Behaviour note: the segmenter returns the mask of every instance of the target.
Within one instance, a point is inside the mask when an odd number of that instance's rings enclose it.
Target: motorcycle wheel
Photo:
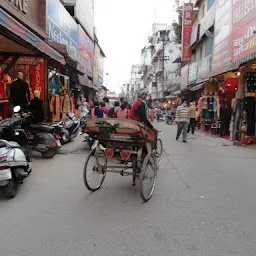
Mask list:
[[[8,184],[9,185],[4,186],[3,189],[3,194],[5,198],[10,199],[14,198],[16,196],[17,190],[17,186],[14,180],[12,179],[11,179]]]
[[[57,151],[58,150],[54,149],[50,148],[51,149],[47,149],[49,150],[45,152],[41,152],[42,156],[47,159],[51,159],[52,158],[56,155]]]

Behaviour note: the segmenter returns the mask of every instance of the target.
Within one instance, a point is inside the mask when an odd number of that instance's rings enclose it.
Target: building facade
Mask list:
[[[140,82],[136,82],[143,88],[147,89],[148,95],[148,100],[163,102],[165,99],[174,95],[175,90],[179,89],[180,79],[180,63],[175,63],[175,60],[179,59],[181,54],[181,50],[180,45],[176,43],[175,38],[175,34],[172,26],[165,24],[152,24],[152,35],[149,37],[147,45],[142,49],[141,54],[141,64],[139,68],[141,73],[140,76]],[[131,86],[131,88],[137,88],[132,86]]]

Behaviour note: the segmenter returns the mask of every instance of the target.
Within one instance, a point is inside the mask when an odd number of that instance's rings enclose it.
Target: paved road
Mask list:
[[[42,160],[39,156],[35,159],[33,172],[20,189],[16,198],[9,201],[0,198],[0,254],[6,256],[150,256],[236,256],[256,256],[256,205],[255,201],[256,187],[256,151],[245,148],[234,148],[226,141],[203,136],[198,134],[196,139],[190,139],[188,144],[175,141],[175,126],[166,126],[162,123],[165,154],[158,177],[157,188],[153,197],[147,204],[143,204],[140,198],[138,188],[131,187],[131,177],[123,177],[112,174],[107,175],[104,185],[101,190],[93,194],[89,193],[84,187],[82,179],[82,170],[86,152],[79,140],[64,148],[62,153],[52,160]]]

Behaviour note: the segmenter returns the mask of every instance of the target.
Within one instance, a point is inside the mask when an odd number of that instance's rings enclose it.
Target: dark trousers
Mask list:
[[[190,122],[189,123],[187,132],[189,133],[190,132],[190,128],[193,135],[194,134],[196,125],[196,119],[194,118],[190,118]]]
[[[176,140],[178,140],[182,132],[183,141],[186,141],[187,137],[187,134],[188,122],[178,122],[177,127],[177,133]]]
[[[225,136],[229,135],[229,120],[220,120],[221,125],[220,130],[220,136]]]

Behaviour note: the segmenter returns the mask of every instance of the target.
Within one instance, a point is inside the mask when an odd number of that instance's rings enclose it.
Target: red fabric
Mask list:
[[[133,120],[141,122],[141,119],[139,113],[138,114],[137,109],[141,106],[142,102],[139,98],[138,100],[136,100],[132,107],[131,111],[130,112],[130,119]]]

